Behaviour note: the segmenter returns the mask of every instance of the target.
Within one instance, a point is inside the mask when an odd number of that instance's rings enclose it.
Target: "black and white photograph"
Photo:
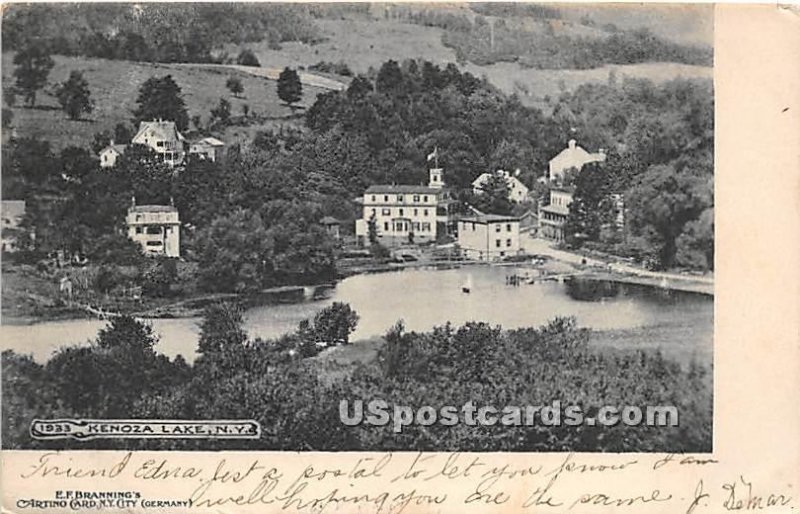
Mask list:
[[[712,4],[490,3],[11,3],[2,9],[2,425],[1,446],[13,450],[228,450],[326,452],[487,452],[708,453],[714,451],[714,179],[715,175],[714,8]]]

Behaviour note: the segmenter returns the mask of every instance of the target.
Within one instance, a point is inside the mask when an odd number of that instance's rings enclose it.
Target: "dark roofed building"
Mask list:
[[[332,216],[324,216],[319,222],[325,229],[328,233],[330,235],[336,239],[340,239],[340,221]]]

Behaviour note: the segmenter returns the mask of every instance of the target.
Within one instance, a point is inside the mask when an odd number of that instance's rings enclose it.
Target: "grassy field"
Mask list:
[[[370,67],[376,69],[388,59],[422,58],[441,65],[456,61],[455,53],[441,43],[442,29],[392,21],[380,20],[372,21],[347,19],[343,20],[317,20],[327,40],[321,44],[285,43],[280,50],[271,50],[265,42],[248,46],[255,52],[263,66],[308,66],[321,61],[344,62],[356,73],[366,73]],[[646,78],[658,83],[678,77],[712,79],[714,70],[710,67],[670,63],[648,63],[628,65],[610,65],[588,70],[541,70],[525,68],[515,63],[499,63],[484,67],[467,62],[462,68],[480,77],[484,76],[504,92],[517,94],[526,105],[547,108],[546,96],[554,100],[562,91],[570,91],[585,83],[607,81],[611,70],[615,72],[619,80],[626,76],[634,78]],[[596,30],[570,23],[569,30],[590,32]],[[234,53],[238,50],[230,47],[229,52]],[[542,22],[530,21],[534,25]]]
[[[249,141],[258,130],[286,124],[300,125],[303,119],[286,119],[293,113],[277,97],[276,82],[236,70],[183,64],[152,64],[54,56],[56,64],[50,75],[50,85],[38,95],[37,109],[13,106],[13,126],[15,135],[40,137],[50,140],[55,148],[71,145],[87,146],[96,132],[112,129],[119,121],[130,121],[139,85],[149,77],[171,74],[183,90],[190,117],[200,114],[203,124],[207,122],[210,111],[222,96],[231,102],[233,116],[241,116],[243,104],[247,104],[253,114],[268,118],[259,125],[230,127],[216,135],[229,143]],[[365,73],[390,59],[422,58],[441,65],[455,61],[455,53],[441,43],[442,29],[388,20],[345,19],[337,20],[316,20],[326,40],[320,44],[284,43],[280,50],[269,49],[267,42],[245,45],[254,50],[264,68],[307,67],[321,61],[346,63],[355,73]],[[562,91],[570,91],[585,83],[607,81],[613,69],[619,81],[625,77],[646,78],[658,83],[678,77],[711,79],[714,75],[711,67],[666,63],[649,63],[630,65],[611,65],[589,70],[541,70],[524,68],[515,63],[499,63],[483,67],[468,62],[461,67],[477,76],[485,77],[504,92],[517,94],[524,104],[547,110]],[[89,83],[96,108],[88,120],[70,121],[60,109],[52,91],[53,86],[66,79],[71,70],[82,70]],[[225,82],[230,75],[238,75],[246,89],[242,98],[234,98],[225,87]],[[13,82],[12,54],[2,55],[4,86]],[[322,89],[305,85],[302,105],[311,105]],[[240,48],[231,46],[225,50],[234,55]]]
[[[49,140],[54,148],[61,148],[68,145],[87,146],[91,143],[94,133],[112,129],[118,122],[130,122],[139,86],[151,76],[171,75],[182,89],[190,117],[199,114],[204,124],[208,121],[210,111],[222,97],[231,102],[233,116],[241,116],[243,104],[247,104],[252,114],[272,118],[264,124],[269,126],[284,123],[297,124],[296,120],[282,120],[293,112],[278,99],[275,82],[233,70],[222,70],[183,65],[152,64],[57,56],[53,56],[55,65],[49,76],[49,85],[37,95],[37,105],[34,109],[22,107],[20,98],[12,109],[14,133],[19,136],[36,136]],[[86,120],[70,121],[61,109],[56,98],[48,93],[58,83],[66,79],[72,70],[81,70],[89,84],[96,110]],[[241,137],[250,137],[262,126],[230,127],[219,137],[230,143]],[[4,52],[2,57],[4,86],[13,83],[13,55]],[[235,98],[225,86],[226,79],[234,75],[240,78],[245,90],[241,98]],[[322,89],[305,86],[303,103],[311,104]]]
[[[659,83],[680,77],[685,78],[700,78],[712,80],[714,70],[710,67],[671,63],[648,63],[625,65],[609,65],[594,69],[580,70],[541,70],[522,67],[515,63],[497,63],[489,66],[480,66],[468,64],[463,68],[478,76],[485,76],[496,86],[508,94],[518,94],[523,104],[546,109],[551,101],[555,101],[563,91],[572,91],[583,84],[607,82],[612,72],[616,74],[617,80],[621,81],[626,77],[650,80]]]

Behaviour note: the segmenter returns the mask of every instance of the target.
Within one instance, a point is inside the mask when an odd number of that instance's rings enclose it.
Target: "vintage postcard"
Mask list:
[[[2,9],[2,497],[2,512],[423,512],[797,512],[800,500],[799,356],[799,261],[800,12],[790,6],[491,2],[413,3],[10,3]]]

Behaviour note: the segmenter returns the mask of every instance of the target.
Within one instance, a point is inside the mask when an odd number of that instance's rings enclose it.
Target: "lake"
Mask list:
[[[312,317],[319,310],[335,301],[347,302],[359,313],[360,321],[351,341],[383,335],[396,321],[402,319],[408,330],[425,331],[449,321],[457,325],[472,320],[480,320],[510,328],[538,326],[557,316],[576,316],[579,325],[603,332],[593,339],[593,344],[620,347],[659,348],[667,355],[685,362],[694,357],[707,365],[711,362],[713,338],[713,298],[705,295],[664,290],[652,287],[574,279],[561,283],[555,281],[512,286],[506,284],[506,275],[525,273],[526,269],[510,267],[471,266],[451,270],[411,269],[394,272],[358,275],[344,279],[332,288],[317,289],[313,297],[258,306],[247,310],[245,327],[251,337],[272,338],[295,329],[300,320]],[[44,362],[60,346],[88,342],[106,324],[101,320],[48,321],[24,326],[1,326],[3,348],[31,355],[39,362]],[[189,361],[194,359],[199,331],[198,318],[149,320],[160,339],[156,349],[171,357],[181,354]],[[465,294],[460,289],[469,280],[472,292]]]

